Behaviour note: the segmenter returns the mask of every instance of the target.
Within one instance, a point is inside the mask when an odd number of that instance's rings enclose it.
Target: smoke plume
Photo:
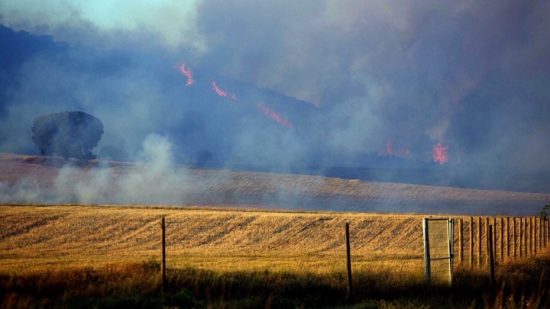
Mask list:
[[[99,117],[105,125],[105,134],[96,152],[100,158],[139,159],[143,151],[142,142],[153,132],[170,138],[175,162],[194,162],[206,157],[221,165],[275,166],[286,171],[302,166],[315,166],[322,171],[333,166],[354,167],[377,167],[370,157],[385,150],[389,140],[407,155],[385,157],[408,166],[456,169],[482,182],[494,183],[503,181],[499,173],[527,173],[526,182],[547,183],[550,172],[550,104],[550,41],[546,38],[550,23],[550,4],[543,1],[380,1],[273,1],[260,3],[245,0],[145,1],[119,1],[114,8],[109,1],[0,1],[1,46],[7,46],[0,74],[0,151],[32,153],[29,125],[37,115],[67,110],[83,110]],[[240,101],[236,104],[217,104],[226,101],[225,90]],[[533,187],[528,183],[521,186],[522,191]],[[453,184],[451,176],[444,184]]]

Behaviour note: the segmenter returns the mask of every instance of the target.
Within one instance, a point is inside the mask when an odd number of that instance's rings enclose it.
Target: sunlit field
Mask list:
[[[547,280],[541,269],[550,269],[546,249],[537,256],[510,263],[499,263],[497,275],[504,284],[496,295],[485,287],[489,285],[486,267],[472,269],[456,265],[456,280],[454,288],[424,285],[421,215],[395,215],[350,213],[249,210],[239,209],[101,206],[0,206],[0,284],[4,290],[2,306],[7,307],[35,304],[58,305],[136,306],[169,304],[181,306],[262,307],[271,303],[285,307],[297,305],[310,306],[355,305],[395,308],[425,304],[436,306],[496,306],[500,303],[525,305],[530,302],[547,302],[540,285]],[[355,289],[351,299],[346,294],[345,241],[344,225],[350,223],[352,259]],[[162,298],[160,292],[161,217],[166,219],[167,286]],[[476,293],[467,292],[476,287]],[[303,293],[312,295],[304,299]]]
[[[345,271],[345,249],[344,224],[349,221],[351,228],[351,243],[354,268],[358,270],[409,272],[419,272],[422,267],[422,252],[421,215],[382,215],[370,214],[261,211],[257,210],[205,209],[194,208],[182,209],[135,207],[25,206],[5,206],[0,208],[2,226],[0,247],[4,253],[0,262],[0,270],[5,271],[30,271],[48,268],[59,268],[89,266],[94,267],[120,262],[138,262],[156,259],[160,257],[160,217],[166,217],[167,263],[170,268],[192,267],[218,271],[284,271],[321,273]]]

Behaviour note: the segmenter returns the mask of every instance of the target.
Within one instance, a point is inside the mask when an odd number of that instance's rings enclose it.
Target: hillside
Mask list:
[[[68,171],[62,167],[65,163],[60,159],[32,156],[1,154],[0,161],[1,200],[5,203],[23,203],[146,204],[195,205],[236,205],[273,208],[327,210],[397,212],[489,214],[536,214],[550,199],[550,194],[486,190],[354,180],[313,176],[189,168],[177,166],[151,172],[149,165],[118,162],[92,162],[85,165],[74,166]],[[87,190],[82,194],[83,187]],[[75,192],[75,187],[81,191]]]

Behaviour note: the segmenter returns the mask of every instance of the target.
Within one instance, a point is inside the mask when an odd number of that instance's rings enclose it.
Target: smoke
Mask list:
[[[114,203],[121,204],[181,204],[185,202],[191,180],[187,170],[176,166],[173,159],[171,145],[167,138],[156,134],[152,134],[147,136],[143,142],[143,149],[139,152],[140,163],[121,172],[119,168],[106,165],[90,169],[85,169],[68,165],[61,168],[54,181],[52,186],[41,184],[32,179],[24,179],[13,186],[0,184],[0,203],[45,203],[50,204],[63,203],[96,204]]]
[[[101,119],[105,125],[105,134],[97,150],[99,157],[139,159],[144,139],[154,131],[170,138],[175,162],[194,162],[198,153],[208,153],[219,164],[277,165],[288,171],[296,166],[316,164],[322,169],[334,166],[365,166],[368,155],[386,148],[388,140],[408,151],[403,160],[433,163],[433,148],[439,143],[447,147],[446,164],[475,173],[506,170],[550,173],[550,132],[549,119],[550,45],[546,29],[550,28],[550,4],[546,2],[490,1],[362,1],[273,1],[261,3],[247,0],[147,1],[122,1],[112,8],[109,1],[0,1],[0,23],[12,29],[26,31],[31,41],[38,35],[48,35],[60,47],[47,46],[13,62],[12,69],[0,71],[0,80],[9,80],[0,90],[1,107],[0,151],[31,152],[30,124],[37,115],[66,110],[83,110]],[[264,116],[258,106],[262,102],[278,113],[280,122],[293,125],[291,130]],[[211,90],[214,82],[239,100],[238,104],[217,104],[228,99]],[[193,84],[174,67],[184,62],[193,73]],[[278,104],[273,97],[266,98],[260,89],[284,95]]]

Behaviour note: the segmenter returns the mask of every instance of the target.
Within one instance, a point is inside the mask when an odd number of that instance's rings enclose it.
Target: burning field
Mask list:
[[[190,168],[168,162],[133,163],[93,161],[82,166],[63,166],[58,159],[53,158],[4,154],[0,156],[0,180],[2,184],[2,198],[5,203],[45,203],[49,204],[68,203],[89,204],[200,205],[235,205],[270,208],[293,209],[391,212],[497,214],[522,214],[537,213],[550,199],[549,194],[459,188],[352,180],[314,176]]]

